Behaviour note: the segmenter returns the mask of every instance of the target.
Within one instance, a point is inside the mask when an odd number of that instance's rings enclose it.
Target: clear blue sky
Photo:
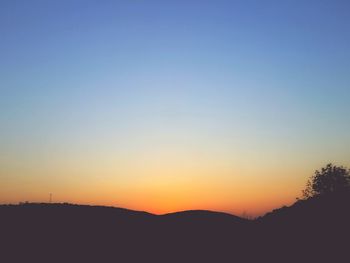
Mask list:
[[[7,190],[0,198],[10,201],[22,198],[42,198],[46,190],[41,192],[37,188],[53,189],[64,200],[110,203],[114,204],[114,191],[102,199],[90,198],[92,186],[116,185],[120,204],[139,208],[138,202],[126,199],[127,193],[145,193],[146,198],[156,192],[159,199],[168,196],[158,189],[172,184],[175,188],[171,200],[187,196],[175,189],[189,186],[191,181],[220,182],[213,191],[236,191],[252,184],[254,193],[266,188],[266,184],[250,182],[276,182],[276,190],[293,184],[287,197],[295,196],[311,171],[330,161],[350,166],[350,145],[350,1],[323,0],[297,1],[43,1],[9,1],[0,2],[0,182]],[[241,204],[230,203],[233,198],[229,194],[213,204],[192,203],[208,208],[229,210],[236,205],[260,212],[253,199]],[[188,206],[159,204],[150,197],[148,203],[141,207],[165,211]],[[79,198],[69,194],[69,187],[82,189]],[[196,194],[204,193],[210,186],[197,187]],[[222,190],[222,186],[231,184],[234,188]],[[280,195],[276,194],[270,201],[278,199]],[[284,177],[280,174],[285,170],[289,171]],[[23,196],[17,197],[20,190]]]

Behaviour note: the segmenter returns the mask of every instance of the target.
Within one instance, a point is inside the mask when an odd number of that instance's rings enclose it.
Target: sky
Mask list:
[[[350,15],[349,1],[330,0],[242,1],[181,1],[125,1],[67,1],[28,1],[2,0],[0,4],[0,203],[16,203],[22,201],[47,202],[52,192],[54,201],[127,207],[159,214],[188,209],[208,209],[238,214],[260,215],[276,207],[293,203],[314,171],[330,162],[350,167]]]

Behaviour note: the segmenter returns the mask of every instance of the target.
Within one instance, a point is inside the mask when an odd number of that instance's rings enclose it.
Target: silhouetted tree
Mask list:
[[[316,170],[314,175],[307,181],[306,187],[303,191],[303,197],[306,198],[337,192],[343,191],[348,189],[350,189],[350,170],[342,166],[337,166],[332,164],[328,164],[328,165],[320,170]]]

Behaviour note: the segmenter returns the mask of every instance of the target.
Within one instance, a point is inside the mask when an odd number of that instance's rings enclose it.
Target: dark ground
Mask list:
[[[317,197],[304,201],[299,201],[292,206],[278,209],[258,219],[251,221],[227,214],[207,211],[189,211],[159,216],[147,213],[117,208],[63,204],[38,204],[4,205],[0,206],[0,262],[8,263],[13,262],[331,262],[350,262],[350,193],[343,193]]]

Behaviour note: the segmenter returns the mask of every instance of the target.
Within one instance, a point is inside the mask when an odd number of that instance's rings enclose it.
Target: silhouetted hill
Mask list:
[[[160,216],[167,218],[186,219],[184,220],[190,219],[201,220],[205,218],[211,218],[215,220],[233,220],[241,222],[248,220],[226,213],[206,210],[188,210],[186,211],[185,211],[170,213],[162,215]]]
[[[227,214],[208,211],[188,211],[158,216],[148,213],[118,208],[64,204],[25,204],[23,205],[6,205],[0,206],[0,219],[3,241],[2,246],[16,262],[23,262],[24,258],[35,258],[37,262],[50,262],[54,260],[67,262],[66,257],[71,262],[104,262],[112,259],[124,262],[161,262],[182,261],[185,257],[193,262],[211,259],[214,260],[227,255],[230,248],[242,236],[243,224],[246,220]],[[223,245],[215,246],[218,241]],[[18,249],[22,253],[17,253]]]
[[[349,220],[350,212],[350,192],[345,192],[341,193],[335,193],[323,196],[318,196],[304,200],[299,200],[290,207],[283,207],[272,211],[268,213],[264,216],[257,219],[260,221],[266,223],[277,223],[283,224],[298,223],[302,223],[321,222],[326,219],[331,220],[335,218],[338,220]]]
[[[291,206],[277,209],[256,220],[254,227],[263,252],[278,257],[285,255],[289,255],[289,259],[298,262],[346,262],[350,261],[350,257],[348,252],[348,248],[350,233],[350,192],[344,192],[342,193],[335,193],[323,196],[314,197],[307,200],[299,200]]]
[[[249,222],[248,220],[229,214],[221,212],[217,212],[204,210],[190,210],[186,211],[178,212],[166,214],[160,216],[163,221],[171,223],[184,224],[188,225],[192,224],[196,225],[192,227],[203,225],[202,226],[210,225],[223,224],[235,225],[237,227],[248,224]]]
[[[158,216],[145,212],[109,207],[62,204],[39,204],[5,205],[0,206],[1,262],[345,262],[349,261],[348,245],[350,214],[350,193],[324,196],[296,202],[294,205],[275,210],[256,220],[251,221],[228,214],[201,210],[185,211]]]

